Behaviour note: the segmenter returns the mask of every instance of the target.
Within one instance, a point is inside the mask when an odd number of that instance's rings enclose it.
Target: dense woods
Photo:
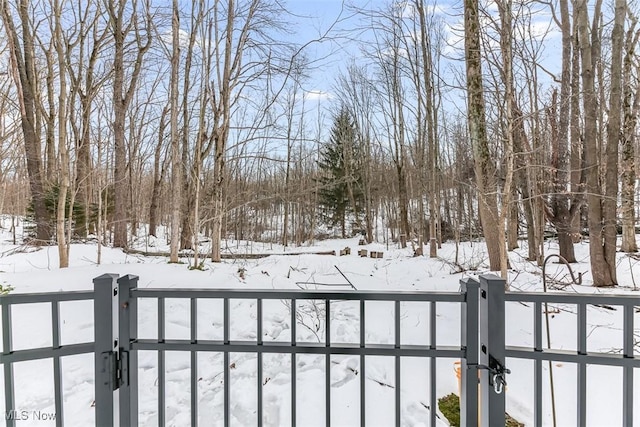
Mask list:
[[[140,239],[167,238],[174,263],[182,251],[203,252],[219,262],[226,239],[269,241],[298,246],[331,236],[361,235],[366,240],[413,246],[416,255],[436,257],[442,241],[484,240],[488,249],[490,269],[507,275],[509,250],[526,245],[530,262],[541,263],[547,249],[544,239],[558,239],[559,255],[575,263],[574,243],[589,244],[594,286],[616,286],[616,252],[637,252],[638,182],[637,114],[640,107],[637,5],[620,0],[528,2],[464,0],[453,6],[418,0],[376,2],[365,8],[345,3],[342,14],[307,40],[296,33],[314,19],[289,13],[286,3],[273,0],[196,0],[167,2],[111,0],[63,1],[0,0],[0,213],[28,218],[30,245],[58,244],[61,267],[67,266],[72,242],[88,238],[123,249]],[[319,71],[332,82],[326,97],[313,86]],[[328,45],[339,51],[323,54]]]

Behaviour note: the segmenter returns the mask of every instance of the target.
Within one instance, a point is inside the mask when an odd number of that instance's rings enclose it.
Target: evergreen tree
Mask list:
[[[342,237],[346,237],[346,227],[347,219],[352,213],[355,224],[359,224],[359,216],[363,204],[362,177],[359,161],[359,151],[357,133],[357,129],[349,111],[343,107],[335,117],[329,141],[324,144],[320,151],[319,167],[321,172],[320,182],[321,186],[318,193],[323,222],[331,226],[340,226]]]

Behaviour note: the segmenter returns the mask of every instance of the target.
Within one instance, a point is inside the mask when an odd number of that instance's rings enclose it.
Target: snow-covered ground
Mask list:
[[[57,247],[30,248],[12,245],[7,222],[0,243],[0,284],[13,286],[13,293],[92,289],[92,279],[104,273],[137,274],[140,288],[186,287],[193,288],[281,289],[351,289],[341,271],[358,290],[399,290],[458,291],[460,278],[486,272],[486,257],[483,243],[464,243],[459,246],[459,264],[478,269],[457,274],[453,266],[455,244],[444,243],[437,259],[413,256],[413,249],[374,243],[363,248],[385,252],[382,259],[361,258],[357,255],[358,239],[330,240],[295,248],[251,242],[228,242],[229,252],[270,253],[327,251],[351,247],[351,256],[308,255],[273,256],[251,260],[230,260],[216,264],[205,261],[205,271],[189,270],[187,264],[168,264],[166,258],[132,255],[104,247],[100,266],[96,264],[97,244],[75,244],[71,246],[70,268],[58,269]],[[65,425],[82,426],[94,424],[93,354],[62,358]],[[589,426],[616,426],[622,423],[622,368],[588,366],[587,416]],[[54,413],[52,360],[15,363],[15,409],[45,413]],[[359,426],[359,398],[358,356],[332,358],[332,426]],[[264,355],[264,425],[281,426],[290,425],[290,356]],[[299,356],[298,361],[298,426],[324,426],[324,356]],[[367,358],[367,425],[393,426],[394,409],[394,366],[392,358]],[[428,360],[404,358],[401,371],[402,423],[407,426],[428,426],[429,385]],[[231,354],[231,395],[232,425],[251,426],[256,424],[256,356],[249,354]],[[203,425],[221,425],[223,398],[222,354],[200,352],[198,371],[199,416]],[[167,426],[189,425],[189,354],[167,353],[166,372]],[[13,307],[13,349],[51,346],[51,312],[47,303]],[[508,359],[507,412],[529,426],[533,419],[533,363]],[[585,274],[583,285],[562,286],[563,291],[585,293],[621,293],[639,295],[633,283],[640,285],[640,261],[619,253],[618,278],[621,286],[613,290],[591,288],[587,243],[575,245],[579,262],[572,267]],[[619,351],[622,347],[622,309],[588,308],[588,347],[590,351]],[[157,425],[157,358],[155,352],[141,352],[139,360],[140,425]],[[62,344],[93,341],[93,308],[91,302],[69,302],[61,304]],[[558,426],[576,425],[576,365],[554,363]],[[507,307],[507,345],[533,345],[533,307],[511,302]],[[576,306],[555,306],[551,322],[551,345],[558,349],[576,349]],[[405,303],[402,307],[402,343],[428,343],[428,305]],[[367,342],[393,342],[393,304],[367,303]],[[336,342],[358,342],[358,306],[345,302],[332,304],[332,339]],[[541,269],[523,260],[524,249],[511,253],[510,283],[513,291],[542,291]],[[275,302],[264,304],[264,340],[290,340],[289,314],[287,304]],[[255,339],[255,301],[231,301],[231,339]],[[460,309],[456,304],[438,304],[437,315],[437,340],[439,345],[459,345]],[[219,338],[222,333],[222,313],[218,302],[200,301],[198,319],[199,339]],[[188,301],[167,300],[166,338],[188,338]],[[438,360],[437,397],[458,391],[453,360]],[[140,302],[139,337],[156,338],[157,314],[155,300]],[[315,326],[323,327],[312,310],[302,309],[298,340],[315,340]],[[550,263],[548,271],[550,283],[569,282],[566,267]],[[162,239],[140,239],[135,245],[142,250],[168,250]],[[552,425],[547,371],[548,365],[544,363],[546,425]],[[635,370],[635,408],[640,408],[640,369]],[[37,421],[32,418],[17,425],[52,426],[53,421]],[[640,313],[635,314],[635,339],[640,341]],[[0,413],[4,413],[4,387],[0,384]],[[546,248],[547,254],[558,252],[552,241]],[[636,413],[633,426],[640,426],[640,413]],[[448,425],[442,418],[437,425]]]

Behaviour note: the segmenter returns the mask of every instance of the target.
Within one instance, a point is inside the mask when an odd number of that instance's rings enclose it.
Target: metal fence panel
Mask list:
[[[413,357],[430,358],[431,390],[431,407],[430,425],[435,427],[437,400],[435,382],[437,377],[436,358],[465,358],[466,349],[460,346],[454,347],[438,346],[436,342],[436,303],[441,302],[465,302],[464,293],[456,292],[437,293],[419,292],[354,292],[279,290],[258,290],[168,289],[138,289],[131,287],[129,291],[129,304],[139,298],[155,298],[158,302],[158,339],[131,339],[128,347],[131,356],[140,350],[158,351],[160,373],[158,378],[159,396],[158,416],[160,425],[164,425],[164,361],[163,354],[167,351],[179,351],[190,352],[192,356],[191,389],[191,425],[197,425],[197,389],[194,383],[197,370],[195,355],[199,352],[221,352],[223,356],[223,392],[224,396],[223,425],[228,426],[231,420],[229,353],[255,353],[258,359],[257,376],[258,426],[262,425],[263,404],[262,387],[262,358],[265,353],[291,354],[291,425],[297,424],[296,363],[297,354],[316,354],[325,356],[325,425],[331,426],[331,356],[336,355],[357,355],[360,359],[360,423],[364,426],[366,422],[365,368],[367,356],[386,356],[394,358],[395,382],[394,386],[395,424],[400,426],[402,398],[400,369],[403,357]],[[431,320],[430,345],[403,345],[401,334],[401,302],[426,302],[430,304]],[[365,344],[366,315],[365,310],[367,301],[388,301],[394,304],[393,330],[395,335],[391,344]],[[360,305],[360,331],[358,343],[333,343],[331,335],[331,311],[332,301],[357,301]],[[287,300],[290,308],[291,342],[264,342],[262,338],[263,321],[262,308],[264,300]],[[296,331],[297,299],[320,301],[325,311],[323,343],[297,342]],[[246,299],[255,300],[257,305],[257,339],[250,341],[230,341],[230,299]],[[218,299],[223,301],[223,340],[197,340],[196,326],[197,322],[196,311],[198,299]],[[164,300],[170,297],[190,300],[191,320],[191,333],[189,339],[164,339],[165,309]],[[131,365],[130,372],[135,371],[137,366]],[[474,327],[477,332],[477,315]],[[477,406],[472,411],[477,414]],[[477,294],[475,304],[477,313]]]
[[[258,425],[262,426],[263,410],[262,380],[263,374],[262,360],[265,353],[291,354],[291,424],[296,425],[297,376],[296,363],[298,353],[325,355],[325,406],[326,425],[331,425],[331,404],[330,371],[332,355],[357,355],[360,361],[360,425],[366,425],[365,369],[367,356],[386,356],[394,358],[395,381],[394,400],[396,425],[400,424],[402,403],[400,370],[403,356],[429,358],[430,384],[430,426],[436,425],[436,358],[461,358],[461,422],[467,426],[485,426],[505,425],[506,357],[534,361],[534,425],[542,426],[542,361],[562,361],[577,364],[577,425],[586,426],[586,365],[617,366],[623,368],[623,426],[632,426],[634,419],[634,369],[640,368],[640,358],[634,352],[634,314],[640,298],[630,296],[521,293],[505,293],[504,280],[488,274],[461,280],[461,292],[367,292],[183,289],[137,289],[137,276],[105,275],[94,279],[94,292],[64,292],[8,295],[1,297],[3,350],[0,357],[3,368],[7,427],[16,425],[10,411],[15,411],[13,363],[48,358],[53,359],[56,426],[64,425],[61,357],[93,352],[95,364],[95,418],[97,426],[138,425],[138,350],[158,351],[158,425],[165,425],[165,351],[189,351],[191,358],[191,380],[190,425],[198,425],[197,352],[222,352],[224,356],[224,426],[230,425],[229,353],[234,352],[255,353],[257,357]],[[13,351],[11,305],[34,303],[51,303],[52,346]],[[599,304],[623,307],[623,337],[622,354],[587,352],[587,306]],[[548,303],[564,303],[577,305],[577,351],[568,351],[543,348],[542,309]],[[60,301],[92,300],[94,304],[95,342],[60,345]],[[534,342],[532,348],[505,346],[505,301],[528,302],[534,305]],[[429,303],[430,312],[429,345],[402,345],[400,320],[401,303],[416,301]],[[366,344],[366,301],[386,301],[394,303],[394,338],[392,344]],[[296,342],[297,300],[323,301],[325,313],[325,334],[323,343]],[[331,336],[331,301],[358,301],[360,314],[358,340],[354,343],[333,343]],[[263,325],[263,300],[284,300],[290,303],[291,342],[264,342],[262,337]],[[230,341],[230,299],[251,299],[257,302],[257,337],[255,341]],[[439,302],[457,302],[461,304],[461,347],[437,346],[436,334],[437,326],[436,307]],[[197,315],[198,299],[218,299],[223,301],[223,339],[219,341],[197,340]],[[165,298],[181,298],[190,300],[190,337],[182,340],[165,340]],[[158,338],[141,340],[137,332],[138,301],[141,297],[158,299]],[[114,392],[119,389],[118,408],[114,408]]]
[[[93,353],[95,349],[94,343],[81,343],[65,345],[61,344],[60,302],[71,301],[91,300],[95,297],[93,291],[56,292],[25,294],[11,294],[0,296],[0,303],[2,310],[2,338],[3,350],[0,356],[0,361],[3,365],[5,405],[5,412],[3,416],[6,426],[15,426],[16,420],[24,418],[26,412],[15,407],[15,396],[14,363],[19,362],[46,359],[52,359],[54,391],[53,395],[56,427],[64,424],[61,358],[65,356]],[[13,305],[39,304],[40,303],[48,303],[51,307],[51,331],[52,343],[50,347],[32,348],[17,350],[13,349],[12,337],[13,333],[12,310]]]

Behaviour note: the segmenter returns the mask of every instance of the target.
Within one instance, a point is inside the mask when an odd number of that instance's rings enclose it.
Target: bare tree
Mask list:
[[[66,53],[66,48],[68,41],[64,38],[61,25],[62,13],[62,8],[59,0],[53,0],[54,24],[53,37],[59,72],[58,113],[57,117],[58,123],[58,140],[59,162],[60,168],[59,177],[56,224],[56,233],[59,255],[59,265],[61,269],[69,266],[69,248],[65,234],[65,227],[67,196],[70,185],[69,155],[67,135],[67,98]],[[68,219],[71,221],[71,214]]]
[[[618,166],[619,148],[622,132],[622,122],[621,118],[622,108],[622,62],[624,38],[624,24],[627,12],[627,0],[615,0],[614,22],[611,34],[611,59],[608,120],[607,125],[606,162],[603,179],[604,183],[604,194],[602,220],[604,227],[604,238],[603,247],[605,260],[609,271],[609,278],[606,274],[601,278],[601,282],[595,278],[600,275],[594,275],[594,285],[617,285],[616,263],[617,241],[617,208],[619,183],[618,178]],[[591,241],[590,245],[599,244],[599,239],[595,242]]]
[[[211,116],[211,132],[209,144],[205,144],[205,153],[211,148],[213,153],[211,238],[212,242],[211,259],[215,262],[221,261],[221,247],[223,223],[225,212],[226,167],[228,142],[232,125],[233,111],[245,93],[252,89],[256,82],[272,73],[284,74],[286,80],[294,65],[296,55],[299,51],[291,52],[288,46],[276,45],[271,35],[267,34],[266,29],[273,31],[282,30],[283,22],[277,23],[284,14],[279,2],[262,0],[229,0],[225,6],[215,1],[210,18],[213,23],[211,43],[213,43],[212,79],[208,88]],[[283,84],[268,97],[267,105],[259,107],[263,111],[267,111],[284,86]],[[291,55],[287,58],[279,57],[282,46]],[[264,113],[254,126],[254,130],[259,128],[266,116]]]
[[[100,2],[89,2],[74,9],[74,19],[79,21],[78,26],[77,37],[68,50],[66,71],[69,79],[70,102],[75,103],[79,102],[79,107],[71,109],[70,114],[71,128],[74,133],[76,157],[76,180],[75,185],[84,215],[83,223],[75,226],[75,232],[82,236],[95,232],[95,220],[91,219],[92,167],[91,149],[92,145],[92,121],[95,98],[110,74],[107,70],[101,69],[101,53],[105,47],[108,34],[108,26],[98,26],[102,11]],[[76,114],[80,114],[79,120]]]
[[[406,241],[411,235],[411,227],[409,221],[409,195],[407,171],[408,149],[408,111],[409,105],[405,66],[403,56],[405,49],[403,42],[402,18],[404,11],[404,4],[391,4],[387,9],[373,13],[372,19],[377,20],[374,31],[374,35],[376,42],[368,55],[373,58],[378,74],[378,81],[376,85],[376,92],[383,123],[383,132],[379,137],[386,139],[389,154],[394,167],[395,185],[397,192],[397,226],[401,248],[406,246]]]
[[[491,158],[487,139],[483,84],[482,77],[482,67],[478,2],[474,0],[464,0],[465,32],[465,49],[468,107],[468,118],[469,136],[473,146],[475,174],[478,194],[479,210],[481,222],[489,256],[490,270],[496,271],[501,269],[501,245],[504,245],[504,230],[499,226],[498,217],[498,208],[496,195],[495,166]]]
[[[589,29],[589,24],[587,4],[586,0],[579,0],[576,5],[577,13],[577,23],[582,71],[583,94],[585,155],[586,185],[589,220],[589,239],[590,257],[594,286],[610,286],[616,284],[615,258],[615,218],[607,218],[604,213],[610,213],[610,209],[603,207],[607,202],[602,191],[600,181],[600,171],[597,126],[599,118],[597,111],[597,97],[594,80],[596,59],[592,53],[598,52],[598,32]],[[612,49],[612,67],[615,67],[621,52],[621,46]],[[599,15],[601,0],[597,1],[594,15]],[[613,227],[614,241],[610,241],[609,233],[610,227]],[[623,29],[617,25],[619,17],[616,16],[615,33]],[[617,141],[609,150],[615,150],[617,163]],[[612,34],[612,39],[622,36],[617,34]],[[613,219],[613,224],[608,224],[604,221]],[[614,170],[610,173],[615,173],[618,168],[614,164]],[[610,197],[616,197],[612,194],[606,194]],[[617,138],[618,132],[615,132]]]
[[[576,262],[573,243],[575,238],[574,219],[580,212],[583,196],[581,192],[570,192],[571,165],[570,160],[570,154],[574,151],[580,151],[576,145],[570,143],[569,136],[572,102],[571,104],[572,76],[571,72],[573,56],[572,52],[575,48],[573,44],[571,25],[571,18],[569,12],[568,0],[560,0],[560,18],[555,18],[561,28],[562,36],[562,60],[560,82],[560,94],[559,98],[554,94],[551,113],[554,117],[550,118],[555,122],[557,116],[557,126],[552,126],[552,151],[553,155],[551,163],[552,171],[553,189],[546,213],[548,219],[554,226],[558,234],[559,254],[569,262]],[[576,132],[578,128],[574,128],[573,132]]]
[[[4,26],[11,54],[10,62],[12,75],[17,87],[25,151],[31,196],[33,202],[36,227],[36,243],[47,244],[51,240],[50,216],[45,204],[45,199],[41,145],[38,134],[36,115],[36,94],[38,88],[35,59],[33,27],[29,15],[29,1],[21,0],[17,2],[17,10],[21,26],[21,34],[19,34],[13,20],[13,12],[10,8],[10,2],[6,0],[1,0],[0,7]]]
[[[438,228],[440,207],[438,203],[438,155],[439,151],[438,136],[438,118],[436,105],[437,95],[437,83],[439,79],[433,57],[438,55],[437,49],[440,43],[439,24],[423,0],[415,0],[412,4],[413,10],[416,19],[409,19],[407,35],[401,38],[406,42],[407,58],[412,80],[415,86],[417,101],[415,109],[416,130],[413,154],[416,171],[419,181],[420,190],[418,195],[420,226],[419,246],[421,254],[423,242],[428,236],[430,257],[437,257],[438,240]],[[429,219],[428,227],[425,226],[424,194],[428,203]]]
[[[623,69],[623,120],[621,166],[621,199],[622,233],[621,252],[638,252],[635,230],[635,190],[636,176],[635,153],[637,117],[640,112],[640,96],[638,92],[640,85],[638,78],[638,65],[634,65],[636,49],[640,35],[640,30],[636,30],[637,20],[629,11],[630,25],[627,31],[625,41]]]
[[[169,94],[170,100],[170,125],[171,157],[171,193],[172,202],[170,254],[170,262],[175,263],[179,262],[178,252],[180,245],[180,220],[182,197],[181,198],[182,190],[181,181],[183,173],[180,157],[178,126],[178,83],[180,60],[180,28],[178,4],[177,0],[172,0],[172,48],[171,65],[170,88]],[[187,128],[182,130],[187,133]]]
[[[166,139],[166,120],[169,110],[168,103],[163,109],[160,116],[158,132],[158,140],[154,150],[153,165],[152,187],[150,204],[149,209],[149,229],[148,234],[157,238],[157,229],[159,218],[160,199],[162,186],[167,169],[167,165],[165,160],[167,156],[162,156],[163,152],[166,148],[164,143]]]
[[[126,179],[127,157],[126,153],[125,136],[126,114],[134,95],[142,67],[144,55],[151,46],[151,34],[149,22],[149,5],[145,3],[144,19],[142,23],[138,8],[138,1],[129,2],[124,0],[108,0],[107,7],[107,12],[114,42],[113,81],[113,129],[115,160],[114,175],[114,247],[128,247],[127,224],[127,190]],[[130,84],[125,85],[125,52],[128,39],[132,32],[134,40],[131,42],[136,45],[135,57],[133,61],[133,69],[127,79]]]
[[[506,128],[504,146],[505,179],[502,194],[502,202],[499,213],[498,225],[501,235],[508,226],[509,214],[512,210],[512,188],[514,169],[514,137],[516,132],[515,117],[516,102],[513,69],[512,14],[512,0],[498,0],[497,3],[501,21],[500,36],[500,47],[503,65],[502,78],[505,89],[505,110]],[[500,242],[500,265],[502,278],[507,279],[508,257],[506,244],[503,237]]]
[[[286,96],[284,108],[285,124],[285,139],[287,147],[285,170],[285,191],[282,196],[284,207],[282,237],[282,246],[289,246],[290,234],[289,230],[290,226],[292,200],[291,199],[291,191],[287,191],[290,187],[292,179],[292,158],[294,154],[294,143],[300,142],[302,129],[303,129],[302,122],[304,119],[304,101],[299,78],[293,78],[291,88],[286,91]],[[301,110],[297,112],[297,107],[301,104]],[[295,122],[298,117],[298,123]]]

